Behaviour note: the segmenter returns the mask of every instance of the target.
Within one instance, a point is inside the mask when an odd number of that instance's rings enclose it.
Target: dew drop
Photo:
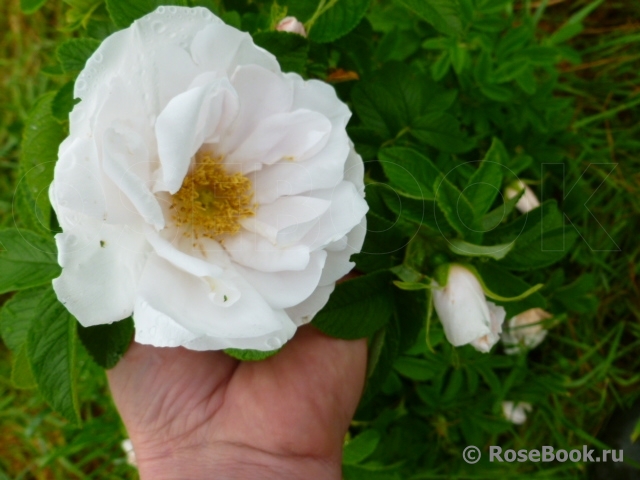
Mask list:
[[[177,8],[174,6],[170,7],[169,7],[168,11],[170,12],[168,13],[175,14],[177,12]]]
[[[87,85],[86,81],[82,79],[78,79],[76,82],[75,87],[79,92],[83,91],[86,89]]]
[[[211,17],[211,13],[206,9],[202,9],[200,12],[201,17],[207,19],[208,19]]]
[[[99,52],[94,55],[93,59],[95,63],[101,63],[103,60],[103,54]]]
[[[158,14],[164,14],[165,12],[165,8],[166,7],[162,6],[158,8],[157,11]]]
[[[157,21],[152,24],[152,27],[155,33],[159,34],[163,33],[166,29],[166,27],[163,22]]]
[[[67,237],[67,242],[66,242],[68,246],[76,246],[78,243],[78,237],[72,234]]]
[[[279,348],[283,345],[280,339],[276,337],[272,337],[268,339],[267,338],[266,344],[269,348],[274,349],[274,350]]]

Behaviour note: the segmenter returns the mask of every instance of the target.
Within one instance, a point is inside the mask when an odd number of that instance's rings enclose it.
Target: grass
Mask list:
[[[557,448],[592,443],[615,408],[634,404],[640,397],[640,288],[640,244],[637,240],[640,224],[640,7],[635,1],[610,0],[601,5],[586,21],[586,29],[572,41],[583,57],[578,65],[561,65],[562,81],[559,94],[576,97],[573,127],[580,144],[571,152],[571,166],[584,173],[583,180],[593,188],[600,185],[588,204],[591,214],[584,208],[574,220],[586,226],[587,235],[570,254],[576,268],[566,276],[579,280],[587,271],[593,275],[599,307],[594,318],[576,313],[550,332],[549,338],[531,357],[539,374],[562,374],[565,386],[549,398],[547,406],[536,411],[523,428],[513,428],[513,445],[529,448],[554,442]],[[30,391],[15,390],[10,381],[10,356],[0,343],[0,479],[136,479],[138,473],[128,465],[118,443],[126,436],[109,397],[104,374],[85,358],[81,372],[81,395],[84,429],[72,429]],[[0,226],[11,225],[12,184],[15,180],[22,124],[30,107],[41,93],[51,88],[56,80],[39,73],[42,66],[50,64],[57,39],[68,34],[57,30],[63,23],[64,4],[57,0],[49,1],[41,11],[29,17],[20,13],[19,0],[5,0],[0,3],[0,141]],[[550,1],[539,27],[553,32],[582,2],[559,1]],[[582,478],[585,468],[567,464],[526,478]],[[435,474],[424,473],[413,478],[446,478]]]
[[[69,427],[63,419],[52,412],[43,400],[31,391],[15,389],[10,382],[11,360],[8,350],[0,342],[0,480],[55,479],[138,479],[136,470],[126,464],[125,456],[119,444],[126,436],[114,407],[110,402],[104,372],[92,365],[85,354],[80,375],[82,386],[81,400],[84,425],[80,430]],[[0,129],[0,226],[12,226],[11,203],[18,162],[20,142],[24,120],[35,101],[43,92],[60,85],[58,80],[40,73],[42,67],[52,64],[57,39],[69,35],[58,30],[63,23],[63,4],[58,1],[49,2],[42,10],[28,17],[21,13],[19,0],[0,1]]]

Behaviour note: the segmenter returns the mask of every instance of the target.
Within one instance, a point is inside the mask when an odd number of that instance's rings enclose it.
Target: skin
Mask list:
[[[346,341],[327,337],[310,325],[299,329],[295,336],[277,355],[260,362],[239,362],[221,352],[196,352],[181,348],[158,348],[134,343],[119,364],[107,373],[112,394],[133,443],[142,480],[252,479],[341,479],[342,443],[363,389],[366,365],[366,340]]]

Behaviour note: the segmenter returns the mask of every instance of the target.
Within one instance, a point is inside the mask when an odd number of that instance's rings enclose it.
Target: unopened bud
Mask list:
[[[295,33],[307,38],[307,33],[304,25],[293,16],[288,16],[281,20],[278,24],[276,28],[277,31],[281,31]]]

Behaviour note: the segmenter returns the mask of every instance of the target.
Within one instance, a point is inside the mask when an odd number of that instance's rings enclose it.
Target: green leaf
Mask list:
[[[475,215],[472,205],[464,194],[454,185],[443,176],[434,182],[434,187],[437,205],[440,207],[449,225],[461,235],[472,242],[480,240],[480,232],[476,225]]]
[[[400,62],[389,62],[379,71],[370,77],[357,83],[353,88],[351,98],[355,109],[364,125],[378,133],[385,139],[393,139],[406,133],[417,118],[434,109],[433,104],[441,108],[441,98],[442,90],[425,74]]]
[[[101,42],[99,40],[88,38],[76,38],[67,40],[57,47],[56,55],[64,72],[66,73],[79,71],[83,69],[88,59],[99,46]]]
[[[19,292],[6,302],[0,311],[0,333],[5,344],[15,355],[23,346],[27,340],[28,332],[32,323],[39,313],[38,306],[44,294],[49,287],[39,287]]]
[[[39,223],[38,230],[43,232],[49,229],[51,207],[49,200],[48,190],[53,178],[54,167],[57,160],[58,148],[65,136],[64,129],[52,114],[52,106],[56,96],[55,92],[50,92],[39,99],[30,112],[25,124],[21,146],[20,170],[22,175],[18,189],[25,188],[22,199],[26,204],[21,207],[29,212],[21,215],[32,217],[32,223]]]
[[[526,191],[523,189],[515,196],[486,214],[482,219],[482,231],[487,232],[494,229],[514,210],[517,203],[524,193]]]
[[[13,201],[13,205],[14,221],[18,227],[27,229],[42,235],[48,236],[50,234],[49,229],[45,227],[44,222],[41,216],[39,209],[35,207],[35,200],[30,192],[26,181],[21,181],[16,185]]]
[[[500,267],[500,264],[493,262],[476,264],[475,269],[480,276],[485,287],[489,290],[503,297],[515,297],[531,289],[531,285],[524,281],[518,276],[514,275]],[[507,314],[508,319],[522,312],[532,308],[546,308],[546,301],[539,291],[537,291],[520,300],[504,302],[500,300],[495,301],[504,307]]]
[[[26,351],[26,345],[22,345],[22,347],[14,354],[12,358],[11,381],[16,388],[23,389],[29,389],[37,387],[37,383],[33,374]]]
[[[451,251],[457,255],[477,257],[488,257],[499,260],[505,257],[514,246],[515,242],[490,246],[484,246],[472,244],[458,239],[452,239],[449,244]]]
[[[106,6],[110,16],[114,23],[120,28],[127,28],[136,20],[153,11],[160,6],[188,6],[187,0],[138,0],[134,1],[128,0],[106,0]]]
[[[379,160],[384,170],[386,176],[389,178],[391,185],[397,188],[405,195],[418,199],[434,199],[433,185],[434,181],[441,173],[431,160],[425,156],[410,148],[400,147],[393,147],[384,149],[379,152]]]
[[[74,99],[73,95],[74,91],[74,82],[70,81],[60,88],[53,99],[51,106],[51,110],[53,115],[57,120],[62,121],[68,120],[70,112],[71,112],[75,104],[81,100],[79,99]]]
[[[480,88],[481,92],[488,98],[497,102],[507,102],[511,101],[513,97],[513,93],[512,89],[504,86],[492,85],[482,85]]]
[[[508,156],[503,144],[496,138],[494,138],[491,146],[478,168],[471,177],[468,182],[465,193],[471,204],[477,217],[483,216],[489,209],[495,200],[496,196],[500,193],[504,171],[507,170],[505,166]]]
[[[230,348],[223,350],[226,354],[238,360],[243,361],[260,361],[271,357],[277,354],[281,349],[278,349],[270,351],[263,351],[247,349],[234,349]]]
[[[74,30],[82,26],[86,28],[93,14],[97,8],[103,4],[104,0],[62,0],[71,7],[71,8],[66,11],[66,19],[69,25],[68,27],[70,30]]]
[[[94,361],[103,368],[108,369],[113,368],[127,351],[129,347],[134,334],[134,324],[131,318],[126,319],[109,324],[84,327],[78,323],[77,328],[78,337]]]
[[[591,274],[583,274],[572,283],[556,289],[553,293],[554,299],[569,311],[583,314],[596,312],[599,303],[599,299],[594,293],[597,285],[595,277]]]
[[[314,318],[313,325],[326,334],[334,337],[348,339],[355,339],[369,336],[385,325],[393,313],[394,301],[393,292],[391,288],[392,274],[388,271],[382,271],[343,282],[337,285],[327,304]]]
[[[583,20],[593,11],[602,4],[604,0],[595,0],[584,7],[574,14],[557,30],[549,37],[548,42],[553,45],[556,45],[567,41],[580,33],[584,28],[582,24]]]
[[[17,290],[21,290],[49,283],[52,279],[60,275],[61,269],[57,262],[56,246],[51,240],[26,230],[9,229],[0,231],[0,284],[0,293]]]
[[[437,30],[442,33],[453,36],[461,34],[463,29],[460,11],[460,4],[459,0],[399,0],[399,2],[433,26]]]
[[[427,317],[427,309],[426,292],[422,291],[410,291],[396,290],[394,295],[395,297],[395,319],[397,323],[399,331],[399,351],[403,352],[407,350],[415,344],[420,331],[425,325]]]
[[[374,399],[376,394],[380,389],[389,375],[392,371],[392,366],[399,353],[399,330],[396,320],[392,319],[387,326],[376,333],[371,340],[369,347],[369,353],[367,371],[367,380],[364,392],[361,401],[361,405],[366,405]]]
[[[260,32],[253,36],[254,42],[259,46],[267,50],[276,56],[283,71],[287,72],[291,71],[302,74],[306,73],[306,66],[309,49],[309,42],[302,36],[294,33],[286,32]]]
[[[20,0],[20,7],[23,13],[27,14],[31,14],[35,12],[41,8],[45,4],[47,0]]]
[[[314,22],[308,26],[308,34],[311,41],[322,43],[331,42],[347,34],[358,25],[364,16],[370,4],[370,0],[330,0],[329,5],[334,4],[329,8]]]
[[[432,64],[430,69],[432,77],[435,81],[439,81],[443,79],[448,72],[451,65],[451,58],[448,51],[446,51],[441,53],[437,60]]]
[[[439,372],[434,367],[433,363],[425,359],[406,356],[398,358],[394,363],[394,369],[401,375],[412,380],[423,382],[431,379]]]
[[[529,62],[525,59],[518,58],[506,62],[499,66],[494,73],[493,80],[498,84],[512,81],[522,74],[529,71]]]
[[[372,429],[363,432],[347,442],[344,446],[343,453],[343,464],[348,465],[354,465],[363,461],[371,455],[375,450],[380,442],[381,437],[379,431]]]
[[[459,122],[453,115],[442,112],[434,112],[421,117],[414,122],[411,129],[411,133],[416,139],[441,151],[452,153],[463,153],[473,148],[474,144],[465,134],[461,132]]]
[[[52,288],[48,288],[38,306],[39,315],[35,318],[27,339],[27,354],[40,392],[50,406],[73,424],[80,424],[80,419],[77,394],[75,359],[76,355],[76,321],[63,305],[58,300]]]
[[[558,209],[555,200],[550,200],[545,202],[539,207],[519,217],[513,222],[492,232],[490,242],[494,243],[508,243],[515,240],[516,244],[506,257],[501,261],[501,265],[512,270],[526,270],[542,268],[550,265],[558,261],[566,255],[577,238],[576,229],[564,227],[563,215]]]

